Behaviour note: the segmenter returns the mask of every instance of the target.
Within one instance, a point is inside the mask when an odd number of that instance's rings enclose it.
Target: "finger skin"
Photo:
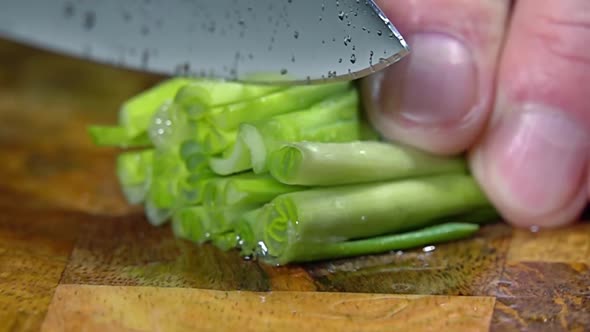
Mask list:
[[[504,51],[500,62],[494,111],[491,122],[482,138],[473,150],[471,157],[473,172],[494,204],[509,222],[517,226],[527,227],[535,225],[543,227],[557,227],[576,221],[589,199],[588,187],[590,162],[590,46],[590,0],[519,0],[516,4]]]
[[[374,126],[388,139],[403,142],[439,154],[454,154],[464,151],[473,144],[484,125],[490,112],[494,93],[494,83],[497,61],[503,39],[510,0],[382,0],[377,3],[408,41],[413,53],[393,66],[363,81],[362,85],[366,110]]]

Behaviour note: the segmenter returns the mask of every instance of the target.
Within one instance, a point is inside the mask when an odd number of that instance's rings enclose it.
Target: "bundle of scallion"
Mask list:
[[[478,230],[480,224],[494,219],[497,214],[469,173],[463,157],[438,157],[405,146],[381,142],[362,119],[358,91],[351,82],[303,86],[263,86],[203,79],[172,78],[136,96],[122,105],[117,126],[93,126],[88,130],[96,145],[127,149],[118,156],[116,167],[122,191],[130,204],[143,204],[149,223],[158,226],[170,221],[175,235],[199,244],[209,242],[224,250],[238,248],[243,255],[254,256],[269,264],[283,264],[370,254],[434,244],[468,237]]]

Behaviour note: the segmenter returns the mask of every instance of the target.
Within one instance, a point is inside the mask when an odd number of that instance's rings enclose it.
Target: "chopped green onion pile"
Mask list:
[[[381,142],[369,125],[362,120],[358,90],[351,82],[303,86],[262,86],[202,79],[175,78],[164,82],[132,98],[122,106],[117,126],[93,126],[88,130],[95,144],[126,149],[117,157],[116,170],[123,193],[130,204],[143,204],[148,221],[156,227],[170,222],[174,235],[199,244],[209,242],[223,250],[237,249],[245,256],[254,256],[267,263],[279,265],[378,253],[411,248],[466,238],[478,230],[481,223],[493,220],[497,214],[470,174],[463,158],[434,156],[403,145]]]

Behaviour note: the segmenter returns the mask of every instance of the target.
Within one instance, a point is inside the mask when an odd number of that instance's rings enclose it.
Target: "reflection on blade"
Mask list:
[[[0,35],[44,48],[115,65],[169,75],[194,75],[246,81],[269,82],[283,81],[292,83],[321,82],[332,80],[348,80],[362,77],[396,62],[408,53],[408,47],[401,35],[372,1],[362,0],[238,0],[193,1],[183,0],[151,1],[123,1],[115,0],[89,1],[55,0],[0,0]]]

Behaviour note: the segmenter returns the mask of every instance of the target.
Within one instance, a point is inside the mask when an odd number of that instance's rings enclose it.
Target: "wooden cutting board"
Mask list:
[[[584,222],[566,229],[550,232],[516,231],[501,223],[485,227],[472,239],[438,246],[433,250],[412,250],[352,259],[276,268],[241,259],[235,252],[222,252],[210,246],[198,246],[173,238],[169,227],[156,228],[148,226],[140,209],[125,204],[113,173],[115,150],[94,147],[86,134],[86,125],[93,123],[114,124],[118,107],[125,99],[157,82],[160,78],[69,59],[0,41],[0,330],[91,331],[181,331],[209,330],[278,331],[310,329],[325,331],[357,330],[470,331],[586,331],[590,329],[590,224]]]

